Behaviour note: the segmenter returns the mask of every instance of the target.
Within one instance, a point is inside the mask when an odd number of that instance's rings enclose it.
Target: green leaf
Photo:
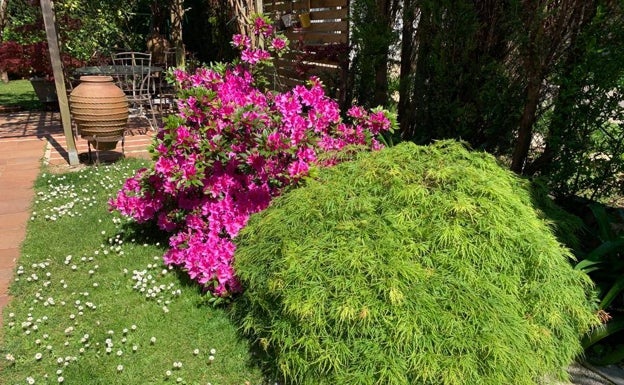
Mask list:
[[[624,288],[624,276],[622,276],[616,280],[611,288],[603,298],[600,304],[600,309],[606,309],[621,292]]]
[[[624,317],[613,317],[608,323],[604,325],[594,329],[583,337],[582,344],[585,349],[595,344],[601,340],[612,335],[617,332],[624,330]]]
[[[603,263],[602,261],[598,261],[587,259],[583,259],[585,260],[580,261],[575,267],[576,270],[580,270],[585,272],[588,273],[589,271],[593,271],[600,268],[596,265],[599,265]]]
[[[615,239],[616,237],[611,227],[611,222],[604,206],[597,204],[590,204],[589,207],[596,218],[599,232],[599,236],[602,241],[610,241]]]
[[[591,261],[603,261],[604,257],[620,251],[624,248],[624,238],[620,238],[613,241],[607,241],[602,244],[595,249],[590,252],[585,259]]]

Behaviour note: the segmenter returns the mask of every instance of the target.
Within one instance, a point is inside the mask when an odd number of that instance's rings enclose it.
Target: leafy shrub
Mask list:
[[[599,306],[601,319],[605,323],[600,328],[596,328],[586,335],[582,342],[586,350],[586,360],[594,364],[603,365],[615,364],[624,360],[624,345],[621,338],[624,334],[624,233],[622,226],[624,219],[624,209],[615,209],[610,212],[602,205],[591,203],[587,206],[591,211],[593,215],[587,225],[587,230],[583,245],[575,250],[581,261],[574,267],[589,274],[598,289]]]
[[[582,197],[592,200],[605,200],[621,196],[624,192],[624,68],[621,64],[624,60],[624,29],[612,27],[624,23],[623,3],[604,3],[599,5],[595,14],[569,50],[574,60],[566,60],[557,67],[553,83],[557,90],[557,95],[548,111],[538,123],[536,130],[542,129],[546,144],[543,153],[535,160],[533,168],[546,178],[552,192],[559,201]]]
[[[39,77],[52,79],[53,73],[47,42],[39,42],[28,44],[19,44],[13,41],[4,41],[0,47],[0,70],[8,72],[13,76],[26,78],[31,77]],[[64,67],[69,70],[78,67],[84,63],[62,52],[61,59]]]
[[[309,174],[314,167],[339,163],[338,150],[379,149],[381,145],[374,136],[391,128],[391,121],[384,110],[368,111],[355,105],[346,112],[350,122],[342,119],[337,103],[327,96],[319,80],[312,78],[307,86],[300,85],[287,92],[277,93],[260,89],[253,74],[257,66],[271,59],[269,51],[252,47],[250,36],[234,35],[233,44],[241,50],[241,59],[246,65],[225,65],[199,69],[193,75],[177,69],[175,75],[181,89],[178,105],[179,115],[170,117],[166,126],[158,133],[153,145],[156,161],[152,170],[143,169],[125,183],[124,187],[110,203],[111,207],[141,223],[150,221],[156,222],[160,228],[171,233],[170,248],[164,256],[165,264],[182,267],[192,279],[222,298],[240,290],[231,262],[235,248],[232,240],[245,225],[250,215],[267,207],[271,199]],[[266,40],[269,49],[279,54],[287,45],[282,37],[273,36],[272,26],[259,16],[253,26]]]
[[[236,241],[235,268],[245,291],[232,306],[244,332],[249,333],[268,354],[269,367],[291,384],[533,384],[545,375],[565,376],[565,368],[582,349],[579,338],[598,319],[594,316],[590,281],[585,274],[572,268],[569,262],[570,252],[558,243],[547,221],[531,206],[531,194],[525,182],[498,166],[490,155],[469,152],[456,142],[441,142],[427,147],[403,143],[321,171],[319,178],[274,200],[269,208],[252,216]]]

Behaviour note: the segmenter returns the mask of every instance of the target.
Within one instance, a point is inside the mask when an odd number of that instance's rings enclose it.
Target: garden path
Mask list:
[[[42,164],[48,165],[52,170],[64,171],[84,167],[87,160],[87,142],[80,138],[76,139],[77,152],[82,163],[78,166],[69,166],[65,139],[59,113],[51,111],[31,111],[0,114],[0,330],[2,326],[2,316],[3,310],[10,300],[8,289],[16,263],[19,257],[20,246],[25,236],[26,226],[30,213],[30,206],[34,196],[33,185]],[[125,141],[125,155],[132,157],[149,157],[147,150],[153,134],[145,120],[131,119]],[[118,144],[118,150],[101,152],[100,161],[109,161],[119,158],[121,154]]]

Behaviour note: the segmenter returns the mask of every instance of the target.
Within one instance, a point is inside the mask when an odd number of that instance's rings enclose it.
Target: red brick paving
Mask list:
[[[15,267],[20,255],[20,248],[25,236],[26,228],[34,195],[33,185],[43,163],[55,170],[61,171],[75,168],[69,165],[65,138],[60,120],[60,115],[56,112],[47,111],[43,112],[21,112],[0,114],[0,331],[2,326],[3,309],[10,302],[9,287]],[[125,140],[125,155],[131,157],[149,157],[147,150],[154,132],[148,130],[146,121],[131,119]],[[87,161],[87,141],[76,137],[77,154],[82,163]],[[102,152],[99,161],[110,161],[122,157],[120,143],[115,150]]]

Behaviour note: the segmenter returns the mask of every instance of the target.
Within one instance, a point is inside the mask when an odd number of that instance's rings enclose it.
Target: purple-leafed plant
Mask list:
[[[241,290],[232,265],[235,248],[233,240],[248,221],[250,215],[266,208],[274,197],[313,173],[314,168],[334,165],[365,149],[374,150],[383,147],[375,136],[393,128],[388,112],[379,109],[368,111],[355,105],[346,112],[350,122],[343,121],[337,103],[327,96],[319,79],[311,78],[306,86],[297,86],[284,93],[262,90],[257,86],[254,71],[260,66],[270,63],[272,53],[280,55],[288,46],[285,38],[275,34],[267,18],[255,17],[254,32],[262,36],[268,50],[259,45],[253,47],[249,36],[235,35],[232,43],[241,50],[241,63],[202,68],[191,74],[177,69],[174,74],[180,89],[177,115],[169,118],[165,127],[158,133],[153,145],[155,163],[152,169],[142,169],[126,182],[115,198],[110,200],[110,207],[139,222],[155,221],[161,229],[170,232],[169,249],[164,256],[165,263],[183,268],[193,280],[206,287],[217,296],[224,297]]]
[[[28,78],[43,78],[49,80],[53,80],[53,74],[47,42],[43,41],[39,42],[25,44],[21,44],[14,41],[5,41],[0,46],[0,70],[8,72],[13,76]],[[78,67],[84,63],[66,54],[62,54],[61,59],[63,66],[69,69]]]

